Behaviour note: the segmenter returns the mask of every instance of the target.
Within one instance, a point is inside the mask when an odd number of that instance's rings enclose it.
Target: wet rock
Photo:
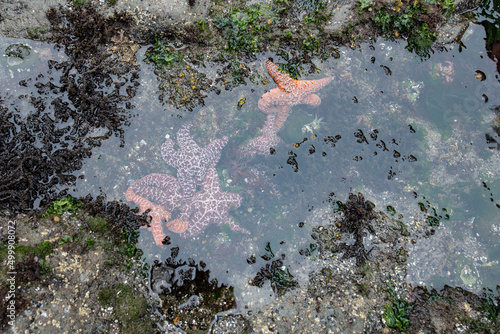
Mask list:
[[[325,30],[328,31],[333,32],[341,30],[344,26],[346,24],[352,19],[352,9],[356,1],[346,0],[348,1],[330,2],[329,3],[328,11],[332,14],[331,18],[328,23],[325,27]]]
[[[9,326],[5,328],[8,333],[28,332],[49,333],[68,331],[80,332],[84,323],[86,331],[111,332],[118,330],[125,333],[154,332],[153,302],[148,293],[147,282],[143,274],[142,263],[138,258],[125,255],[112,242],[108,232],[94,232],[86,228],[89,217],[80,212],[70,215],[62,215],[59,222],[46,218],[38,220],[31,216],[19,215],[9,219],[16,222],[17,245],[16,250],[16,283],[18,287],[14,296],[17,314],[14,327]],[[8,225],[5,217],[0,217],[0,227]],[[0,278],[4,288],[4,271]],[[3,329],[6,324],[3,320],[0,324]],[[37,233],[37,238],[30,237]],[[0,246],[4,249],[4,241]]]
[[[164,31],[179,25],[184,25],[200,19],[207,19],[211,2],[206,0],[188,1],[179,1],[175,0],[163,2],[134,0],[128,1],[117,1],[113,6],[107,1],[96,1],[88,0],[94,4],[104,16],[112,16],[114,12],[126,12],[133,16],[136,23],[133,28],[136,39],[149,40],[151,31]],[[45,15],[48,10],[59,5],[67,6],[67,1],[55,0],[47,1],[28,1],[2,2],[2,20],[0,20],[0,34],[10,37],[23,38],[45,39],[49,36],[48,29],[50,25]],[[74,7],[83,7],[79,5]]]
[[[209,332],[212,334],[237,334],[248,333],[250,326],[248,321],[243,316],[239,314],[234,315],[231,314],[218,316],[217,315],[212,325]]]
[[[21,69],[28,68],[34,64],[37,58],[37,55],[28,44],[17,43],[11,45],[7,47],[3,53],[3,57],[0,59],[4,66],[10,69]]]
[[[488,332],[488,329],[496,333],[500,327],[500,323],[495,311],[499,307],[494,304],[499,302],[494,300],[486,288],[481,296],[476,295],[460,288],[453,288],[449,286],[445,286],[441,291],[430,290],[420,287],[414,289],[411,294],[412,308],[409,317],[411,325],[409,329],[409,333],[416,333],[420,331],[455,332],[459,330],[473,332]]]
[[[18,38],[24,38],[45,39],[48,31],[49,23],[45,16],[45,12],[54,6],[66,4],[66,1],[60,0],[34,1],[25,1],[3,1],[0,5],[2,16],[0,22],[0,34],[4,36]]]
[[[150,333],[154,331],[153,324],[149,318],[150,311],[149,309],[147,300],[142,293],[133,289],[132,286],[124,284],[119,284],[113,287],[103,288],[99,290],[97,298],[103,307],[112,307],[121,324],[121,329],[126,333]]]
[[[444,22],[438,27],[438,37],[436,41],[436,45],[442,45],[451,44],[459,41],[469,26],[469,19],[457,14],[455,14]]]

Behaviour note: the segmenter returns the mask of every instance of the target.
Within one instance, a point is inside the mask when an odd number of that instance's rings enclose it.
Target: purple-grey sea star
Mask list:
[[[202,148],[194,141],[190,134],[190,129],[193,124],[184,124],[179,130],[177,134],[177,142],[180,150],[174,150],[174,143],[171,139],[167,139],[161,149],[162,156],[166,163],[177,169],[177,178],[179,182],[185,203],[189,201],[196,191],[196,186],[202,183],[208,169],[215,166],[220,158],[222,148],[227,144],[228,138],[224,137],[212,141],[206,147]]]
[[[168,211],[172,211],[179,207],[182,203],[183,198],[181,193],[181,189],[178,181],[173,176],[164,174],[158,174],[150,174],[136,181],[133,181],[130,186],[134,193],[152,202],[163,206]]]
[[[231,207],[239,207],[241,203],[241,197],[239,194],[226,192],[221,190],[219,181],[219,177],[215,168],[210,168],[207,172],[206,177],[202,185],[202,189],[193,196],[190,201],[181,207],[181,214],[178,218],[182,221],[189,221],[189,225],[188,230],[180,235],[185,238],[198,235],[200,233],[211,224],[221,225],[228,223],[232,231],[240,231],[245,233],[249,233],[246,229],[242,228],[234,223],[234,218],[228,214]]]

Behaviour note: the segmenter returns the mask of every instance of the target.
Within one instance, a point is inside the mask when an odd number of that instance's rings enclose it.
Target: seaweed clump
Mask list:
[[[269,241],[265,248],[265,254],[260,257],[269,263],[266,263],[249,283],[250,285],[259,287],[260,288],[264,285],[266,281],[270,281],[271,287],[277,295],[283,295],[288,291],[297,287],[298,284],[293,275],[289,272],[289,268],[284,265],[285,253],[276,258],[274,252],[273,254]],[[254,256],[253,256],[246,261],[250,264],[254,264],[256,260]]]
[[[373,234],[376,234],[374,229],[369,222],[377,217],[375,211],[373,210],[375,206],[372,202],[365,200],[364,196],[360,193],[356,194],[350,194],[348,200],[343,204],[340,203],[341,211],[343,214],[342,218],[335,223],[342,233],[347,233],[351,234],[354,240],[354,244],[340,243],[338,246],[340,250],[344,252],[342,259],[347,259],[355,256],[357,266],[363,266],[367,259],[368,254],[363,243],[363,239],[366,234],[366,230]]]
[[[63,47],[68,59],[60,62],[49,60],[47,73],[41,73],[35,78],[23,79],[18,85],[28,88],[30,92],[9,103],[7,95],[0,96],[0,116],[3,121],[0,127],[0,171],[3,176],[0,182],[0,208],[26,212],[32,210],[38,197],[42,201],[35,205],[46,206],[53,200],[66,196],[66,191],[54,189],[56,185],[70,185],[76,181],[75,171],[81,168],[82,160],[91,156],[91,150],[113,135],[120,137],[123,145],[123,127],[127,125],[132,106],[129,101],[135,94],[138,84],[138,67],[132,62],[124,62],[107,49],[114,36],[133,21],[123,12],[110,17],[104,17],[90,4],[74,8],[56,7],[49,10],[46,15],[51,24],[52,41]]]

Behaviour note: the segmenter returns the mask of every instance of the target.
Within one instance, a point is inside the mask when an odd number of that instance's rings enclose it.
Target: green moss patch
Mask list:
[[[95,233],[104,234],[108,231],[108,223],[104,218],[98,217],[89,217],[88,220],[88,225],[90,230]]]
[[[76,199],[70,196],[68,196],[60,199],[51,203],[46,212],[42,214],[42,217],[46,217],[59,216],[66,212],[75,212],[81,205],[81,203],[78,203]]]
[[[119,284],[118,286],[103,288],[99,290],[97,298],[100,304],[105,307],[113,307],[113,311],[121,325],[121,328],[124,333],[149,333],[153,332],[153,322],[148,318],[149,313],[147,301],[141,293],[132,289],[129,285]]]

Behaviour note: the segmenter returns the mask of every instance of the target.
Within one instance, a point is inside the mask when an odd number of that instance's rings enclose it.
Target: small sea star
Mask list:
[[[308,132],[314,134],[315,130],[317,130],[321,128],[322,118],[320,118],[318,119],[316,115],[315,118],[311,123],[305,124],[302,128],[302,134],[304,135]]]
[[[332,81],[334,77],[329,77],[317,80],[296,80],[292,78],[287,74],[281,72],[278,66],[267,59],[265,66],[268,72],[274,80],[278,87],[264,94],[260,99],[258,103],[259,109],[265,113],[269,114],[276,113],[277,115],[274,125],[276,131],[282,127],[290,112],[293,106],[300,104],[308,104],[314,106],[320,106],[321,100],[318,95],[313,94]]]
[[[241,197],[239,194],[226,192],[221,190],[219,181],[219,177],[215,168],[210,168],[202,185],[201,191],[196,193],[189,202],[184,205],[181,209],[182,214],[178,217],[182,221],[189,221],[189,226],[186,232],[180,235],[185,238],[198,235],[200,233],[211,224],[218,224],[216,225],[229,224],[232,231],[241,231],[245,233],[250,233],[234,223],[234,219],[228,214],[231,207],[239,207],[241,203]]]
[[[222,148],[227,144],[228,138],[224,137],[210,142],[205,148],[200,148],[196,142],[192,138],[189,131],[192,125],[190,124],[185,124],[179,130],[177,134],[177,142],[179,146],[179,150],[175,150],[173,141],[168,138],[161,148],[162,156],[166,163],[177,169],[177,178],[181,187],[184,202],[187,202],[194,194],[196,190],[196,186],[202,183],[208,169],[215,166],[220,158]]]

